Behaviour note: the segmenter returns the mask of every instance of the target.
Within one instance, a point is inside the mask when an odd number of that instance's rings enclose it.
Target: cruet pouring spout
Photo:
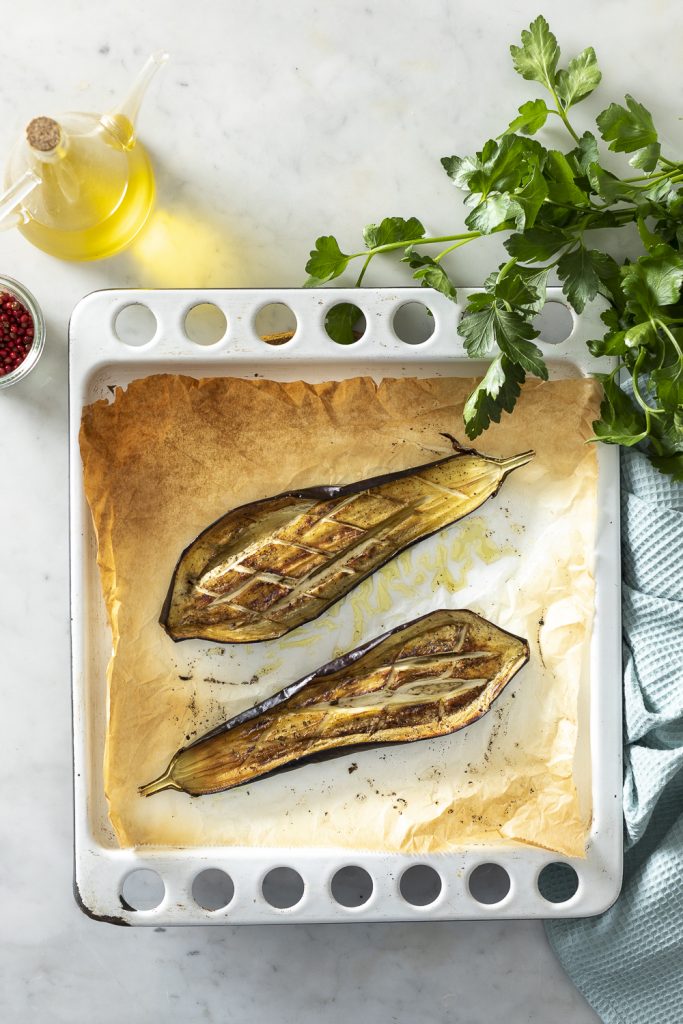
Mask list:
[[[119,143],[125,149],[131,149],[135,143],[135,126],[141,103],[152,80],[159,68],[164,65],[169,58],[167,51],[158,50],[149,57],[137,76],[124,100],[115,108],[102,116],[100,123]]]

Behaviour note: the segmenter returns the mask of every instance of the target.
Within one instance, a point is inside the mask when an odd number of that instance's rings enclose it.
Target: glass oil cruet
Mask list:
[[[142,99],[154,74],[169,56],[161,51],[150,56],[123,103],[112,111],[103,115],[88,113],[68,113],[58,118],[38,117],[31,121],[11,152],[5,175],[6,192],[0,198],[0,228],[16,226],[32,244],[54,256],[74,260],[96,260],[112,255],[127,246],[145,224],[153,204],[155,188],[153,170],[147,153],[135,136],[135,122]]]

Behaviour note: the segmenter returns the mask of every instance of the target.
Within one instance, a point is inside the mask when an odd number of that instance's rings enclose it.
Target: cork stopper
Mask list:
[[[26,136],[29,144],[32,148],[44,152],[48,152],[54,150],[60,142],[61,130],[59,124],[53,118],[42,116],[33,119],[28,125],[26,131]]]

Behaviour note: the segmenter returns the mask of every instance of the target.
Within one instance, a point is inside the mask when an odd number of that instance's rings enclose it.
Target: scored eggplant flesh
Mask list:
[[[401,551],[466,516],[495,494],[508,474],[530,461],[534,453],[529,451],[506,459],[493,458],[462,448],[453,455],[415,468],[343,486],[318,487],[279,495],[235,508],[210,525],[180,556],[159,621],[175,641],[198,638],[227,643],[254,642],[277,638],[320,614]]]
[[[231,789],[320,754],[339,755],[358,745],[410,742],[445,735],[464,728],[486,713],[503,688],[529,659],[528,641],[505,631],[469,610],[440,609],[400,626],[343,655],[212,730],[175,754],[163,775],[139,789],[145,797],[169,788],[196,796]]]

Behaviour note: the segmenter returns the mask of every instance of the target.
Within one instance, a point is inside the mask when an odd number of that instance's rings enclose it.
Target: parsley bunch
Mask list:
[[[533,343],[539,333],[532,322],[546,301],[546,284],[551,269],[557,273],[567,300],[578,313],[599,294],[610,304],[602,316],[606,334],[587,343],[592,354],[619,357],[614,373],[598,375],[604,388],[599,420],[594,423],[595,440],[627,446],[639,444],[659,470],[683,480],[683,197],[683,163],[664,157],[650,113],[629,94],[624,105],[612,103],[596,117],[599,135],[610,151],[627,155],[635,174],[622,178],[603,167],[597,134],[586,130],[580,136],[569,118],[569,111],[595,90],[601,78],[592,46],[559,68],[560,46],[541,15],[522,34],[520,46],[510,46],[514,69],[524,78],[542,84],[550,97],[524,102],[507,128],[472,156],[448,156],[440,161],[449,177],[465,194],[467,232],[428,237],[418,218],[389,217],[363,230],[364,250],[345,254],[333,235],[319,237],[306,265],[308,287],[318,286],[342,275],[352,260],[363,260],[356,284],[360,286],[370,261],[378,255],[400,250],[415,279],[456,301],[456,290],[442,262],[446,255],[485,235],[508,231],[504,244],[510,258],[486,279],[483,292],[471,295],[458,328],[472,358],[493,357],[487,372],[464,406],[465,432],[473,439],[513,408],[527,373],[547,380],[548,372],[540,349]],[[591,231],[621,228],[635,223],[644,249],[639,259],[621,261],[591,245]],[[339,343],[353,342],[358,308],[348,303],[335,307],[325,326]],[[533,137],[550,118],[558,118],[571,138],[569,150],[547,149]],[[430,256],[421,248],[438,246],[441,250]]]

